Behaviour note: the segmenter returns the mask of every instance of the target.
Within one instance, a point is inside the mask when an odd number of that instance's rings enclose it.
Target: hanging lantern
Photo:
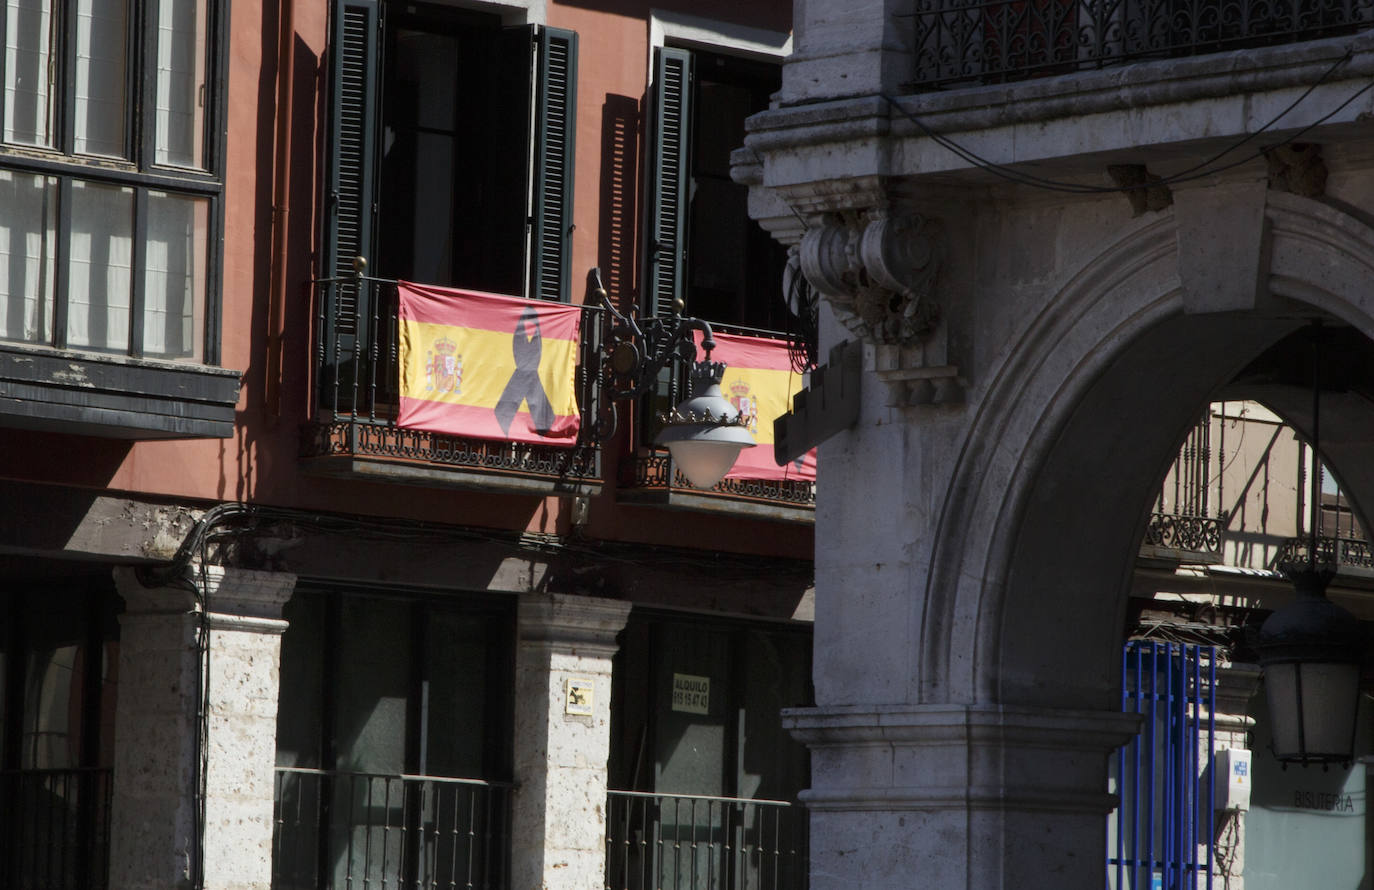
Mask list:
[[[1319,533],[1321,526],[1320,409],[1322,325],[1319,319],[1312,324],[1312,460],[1309,532],[1306,561],[1281,567],[1295,587],[1295,601],[1273,613],[1262,625],[1256,647],[1262,668],[1271,721],[1273,754],[1284,764],[1349,764],[1353,759],[1363,647],[1360,626],[1352,614],[1328,600],[1324,592],[1335,573],[1334,564],[1318,563]]]
[[[1327,599],[1324,592],[1333,574],[1329,569],[1305,568],[1289,572],[1297,593],[1295,601],[1273,613],[1262,625],[1258,645],[1271,721],[1273,755],[1285,764],[1349,764],[1353,759],[1361,671],[1362,637],[1357,620],[1346,610]]]

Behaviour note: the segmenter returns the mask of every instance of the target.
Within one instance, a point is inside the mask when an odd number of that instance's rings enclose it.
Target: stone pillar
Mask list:
[[[517,789],[513,796],[512,886],[537,890],[590,890],[604,886],[607,766],[609,752],[612,659],[617,649],[616,637],[628,618],[630,603],[556,594],[522,596],[519,605],[519,640],[516,670],[514,762]]]
[[[271,879],[276,718],[282,607],[294,588],[294,575],[215,568],[199,571],[178,586],[145,588],[130,569],[116,568],[116,585],[127,606],[121,619],[120,664],[111,824],[110,883],[112,890],[182,890],[194,881],[198,846],[208,890],[269,890]],[[196,807],[201,759],[197,748],[203,667],[208,667],[204,751],[203,833]],[[197,640],[203,631],[208,636],[204,657]]]
[[[1107,792],[1107,757],[1137,729],[1138,717],[1121,713],[988,705],[897,705],[801,709],[788,713],[784,724],[812,750],[814,787],[801,795],[811,814],[811,889],[824,890],[854,888],[940,887],[949,890],[1101,890],[1105,873],[1107,815],[1116,802]]]
[[[781,99],[784,104],[796,104],[811,100],[873,95],[882,92],[898,96],[913,76],[914,0],[847,0],[843,4],[821,0],[795,0],[793,23],[794,48],[784,65]]]

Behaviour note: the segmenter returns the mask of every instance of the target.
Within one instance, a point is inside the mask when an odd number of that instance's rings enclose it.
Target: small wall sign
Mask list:
[[[594,681],[589,679],[567,678],[565,685],[565,714],[577,716],[593,716]]]
[[[706,677],[674,673],[673,678],[672,701],[671,709],[676,712],[680,712],[704,715],[709,714],[710,678]]]

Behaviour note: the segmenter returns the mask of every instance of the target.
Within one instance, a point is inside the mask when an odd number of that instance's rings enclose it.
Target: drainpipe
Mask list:
[[[294,0],[280,0],[278,15],[279,26],[276,76],[277,80],[277,111],[275,125],[275,143],[271,263],[264,399],[265,414],[269,425],[275,425],[281,414],[282,381],[287,280],[287,260],[292,147],[291,134],[291,119],[294,96]]]

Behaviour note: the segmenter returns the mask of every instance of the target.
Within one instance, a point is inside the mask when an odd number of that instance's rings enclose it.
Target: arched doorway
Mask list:
[[[1129,575],[1151,501],[1189,424],[1211,397],[1250,390],[1302,432],[1311,420],[1298,397],[1310,382],[1286,373],[1299,340],[1291,336],[1316,316],[1341,331],[1345,388],[1329,412],[1323,448],[1356,503],[1374,503],[1374,477],[1359,456],[1374,427],[1363,357],[1374,354],[1374,229],[1342,208],[1265,189],[1263,183],[1233,191],[1200,189],[1170,209],[1117,228],[1082,254],[1091,256],[1045,287],[1043,299],[1005,341],[975,357],[967,400],[957,409],[903,411],[887,424],[871,421],[871,401],[857,431],[820,457],[828,466],[818,505],[817,709],[793,717],[794,730],[813,748],[813,886],[904,886],[902,874],[919,874],[928,886],[980,888],[1101,887],[1106,756],[1130,729],[1117,710],[1121,632]],[[863,477],[885,461],[905,473],[899,496],[890,477]],[[1002,319],[975,306],[962,323],[995,327]]]

